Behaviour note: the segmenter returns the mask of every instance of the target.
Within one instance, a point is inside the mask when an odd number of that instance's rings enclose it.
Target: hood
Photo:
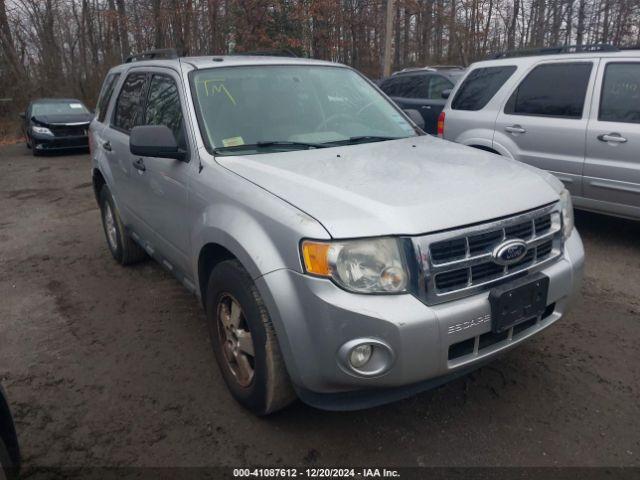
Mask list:
[[[334,238],[341,238],[392,235],[417,235],[490,220],[514,214],[557,201],[559,188],[541,172],[504,157],[428,136],[333,148],[240,156],[220,156],[215,159],[225,167],[287,201],[318,220]]]
[[[32,117],[32,121],[37,124],[42,126],[61,125],[80,123],[88,123],[93,119],[93,114],[89,113],[79,113],[77,114],[47,115],[37,115]]]

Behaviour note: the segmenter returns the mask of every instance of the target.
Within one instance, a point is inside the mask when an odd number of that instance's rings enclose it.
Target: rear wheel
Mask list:
[[[100,205],[103,227],[109,250],[116,261],[123,265],[127,265],[139,262],[147,258],[147,254],[128,234],[123,226],[108,187],[103,186],[100,192]]]
[[[229,260],[221,263],[212,270],[209,280],[207,291],[207,319],[214,353],[224,379],[229,389],[238,402],[258,415],[265,415],[283,408],[296,398],[288,376],[269,314],[259,293],[248,273],[237,260]]]

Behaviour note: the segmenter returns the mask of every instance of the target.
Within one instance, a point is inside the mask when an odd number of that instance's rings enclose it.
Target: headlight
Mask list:
[[[574,214],[571,196],[568,190],[564,189],[560,195],[560,200],[562,217],[563,229],[563,234],[565,239],[570,236],[574,228]]]
[[[37,126],[32,126],[31,128],[33,133],[48,135],[52,135],[53,137],[53,134],[49,128]]]
[[[330,278],[340,286],[350,291],[360,293],[399,293],[407,291],[408,277],[406,265],[397,240],[392,238],[323,242],[305,240],[302,244],[302,254],[304,266],[307,273],[324,277]]]

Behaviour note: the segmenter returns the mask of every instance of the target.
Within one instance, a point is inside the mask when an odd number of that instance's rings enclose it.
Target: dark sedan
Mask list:
[[[22,115],[23,121],[23,133],[27,143],[27,147],[32,149],[34,156],[47,151],[74,149],[88,149],[88,127],[93,115],[81,101],[74,99],[59,99],[40,99],[32,101]]]

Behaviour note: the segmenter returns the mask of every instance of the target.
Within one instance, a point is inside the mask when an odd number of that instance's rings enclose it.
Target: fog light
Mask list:
[[[352,349],[350,353],[349,360],[351,364],[354,368],[362,368],[371,358],[373,350],[372,346],[369,344],[360,344]]]
[[[347,373],[353,376],[362,377],[375,377],[385,374],[393,365],[395,358],[394,353],[390,346],[380,339],[363,337],[350,340],[343,344],[337,353],[338,365]]]

